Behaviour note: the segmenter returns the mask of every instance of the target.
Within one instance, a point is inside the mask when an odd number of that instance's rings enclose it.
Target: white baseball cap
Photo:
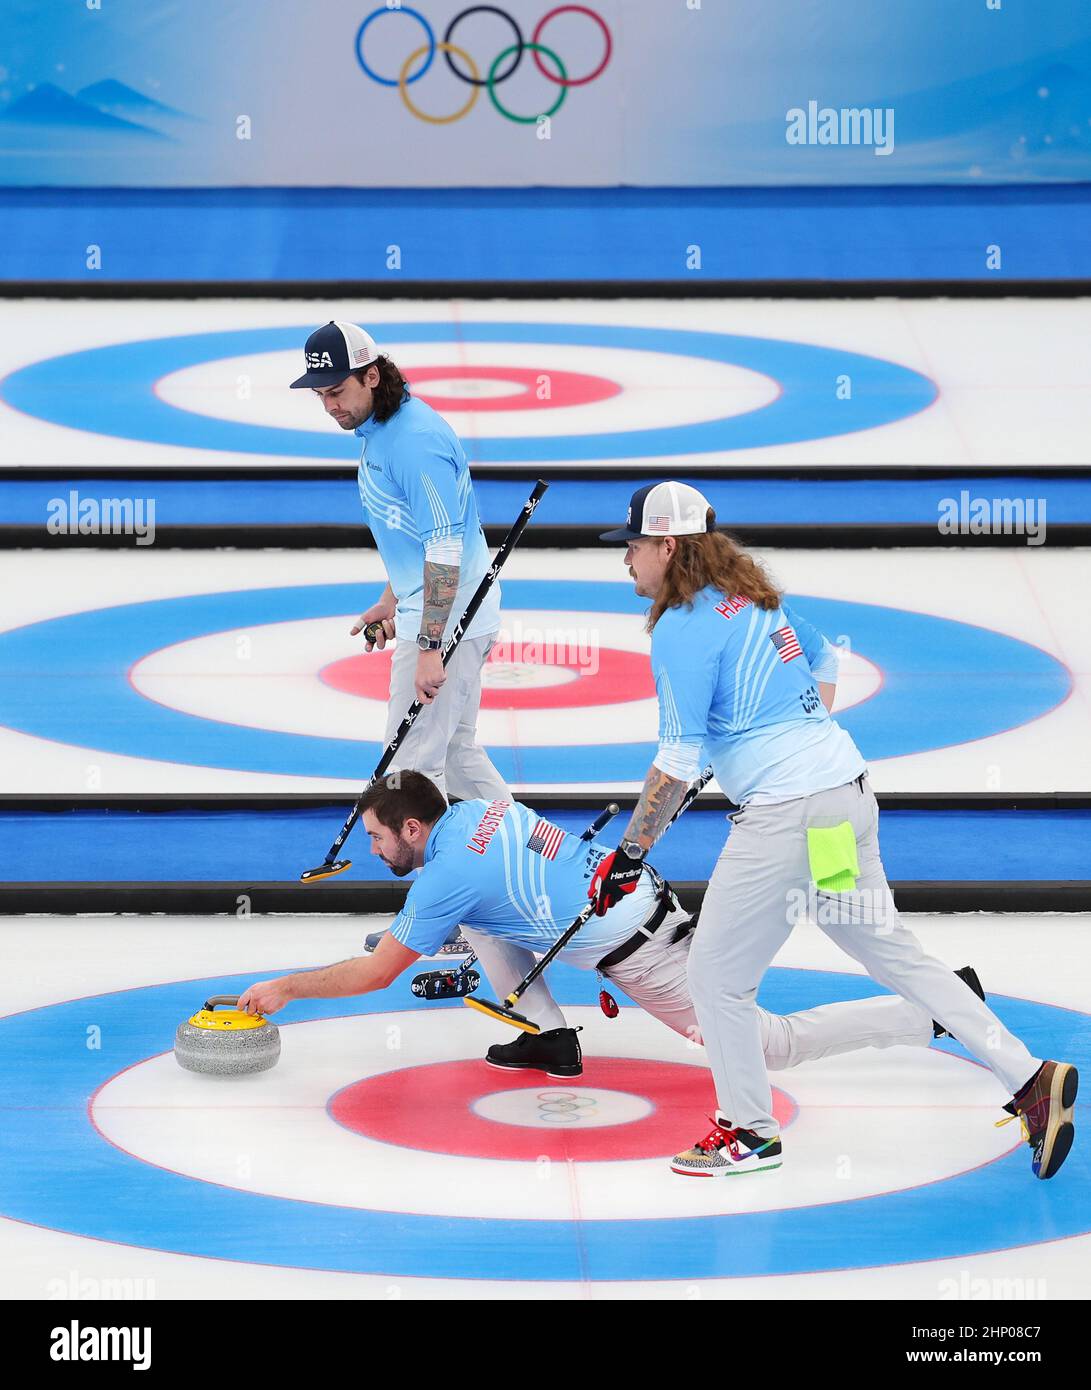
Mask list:
[[[665,481],[646,485],[634,493],[631,499],[626,526],[601,534],[602,541],[629,541],[645,536],[687,535],[705,533],[708,529],[707,515],[710,509],[710,503],[697,489],[683,482]]]
[[[355,324],[330,321],[310,335],[304,349],[307,372],[291,384],[292,389],[336,386],[355,370],[361,369],[373,363],[380,354],[375,342],[367,332]]]

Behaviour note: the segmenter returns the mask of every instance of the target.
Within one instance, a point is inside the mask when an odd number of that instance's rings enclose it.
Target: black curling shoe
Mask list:
[[[536,1034],[523,1032],[511,1043],[490,1045],[485,1059],[489,1065],[508,1070],[538,1070],[556,1078],[573,1078],[582,1075],[582,1054],[577,1035],[580,1030],[576,1028],[559,1028]]]

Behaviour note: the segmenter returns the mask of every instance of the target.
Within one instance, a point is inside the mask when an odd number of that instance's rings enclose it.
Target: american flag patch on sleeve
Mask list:
[[[786,663],[803,654],[802,650],[793,628],[789,625],[781,628],[770,634],[770,638],[779,655],[781,661]]]
[[[527,842],[526,846],[531,852],[540,854],[550,860],[554,859],[566,832],[543,819],[539,819],[536,823]]]

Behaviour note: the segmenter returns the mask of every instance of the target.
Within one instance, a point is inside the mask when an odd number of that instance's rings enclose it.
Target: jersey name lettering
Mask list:
[[[716,606],[715,611],[728,620],[752,602],[749,598],[741,596],[726,598]]]
[[[488,848],[492,838],[511,804],[508,800],[495,800],[489,805],[466,846],[469,850],[483,855]]]

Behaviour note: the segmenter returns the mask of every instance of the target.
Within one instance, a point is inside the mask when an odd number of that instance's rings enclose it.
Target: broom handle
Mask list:
[[[505,1004],[511,1008],[558,954],[587,922],[595,909],[595,901],[591,899],[572,924],[528,973],[524,979],[506,999]],[[677,809],[663,830],[662,835],[676,822],[712,777],[712,768],[708,767],[688,789]]]

